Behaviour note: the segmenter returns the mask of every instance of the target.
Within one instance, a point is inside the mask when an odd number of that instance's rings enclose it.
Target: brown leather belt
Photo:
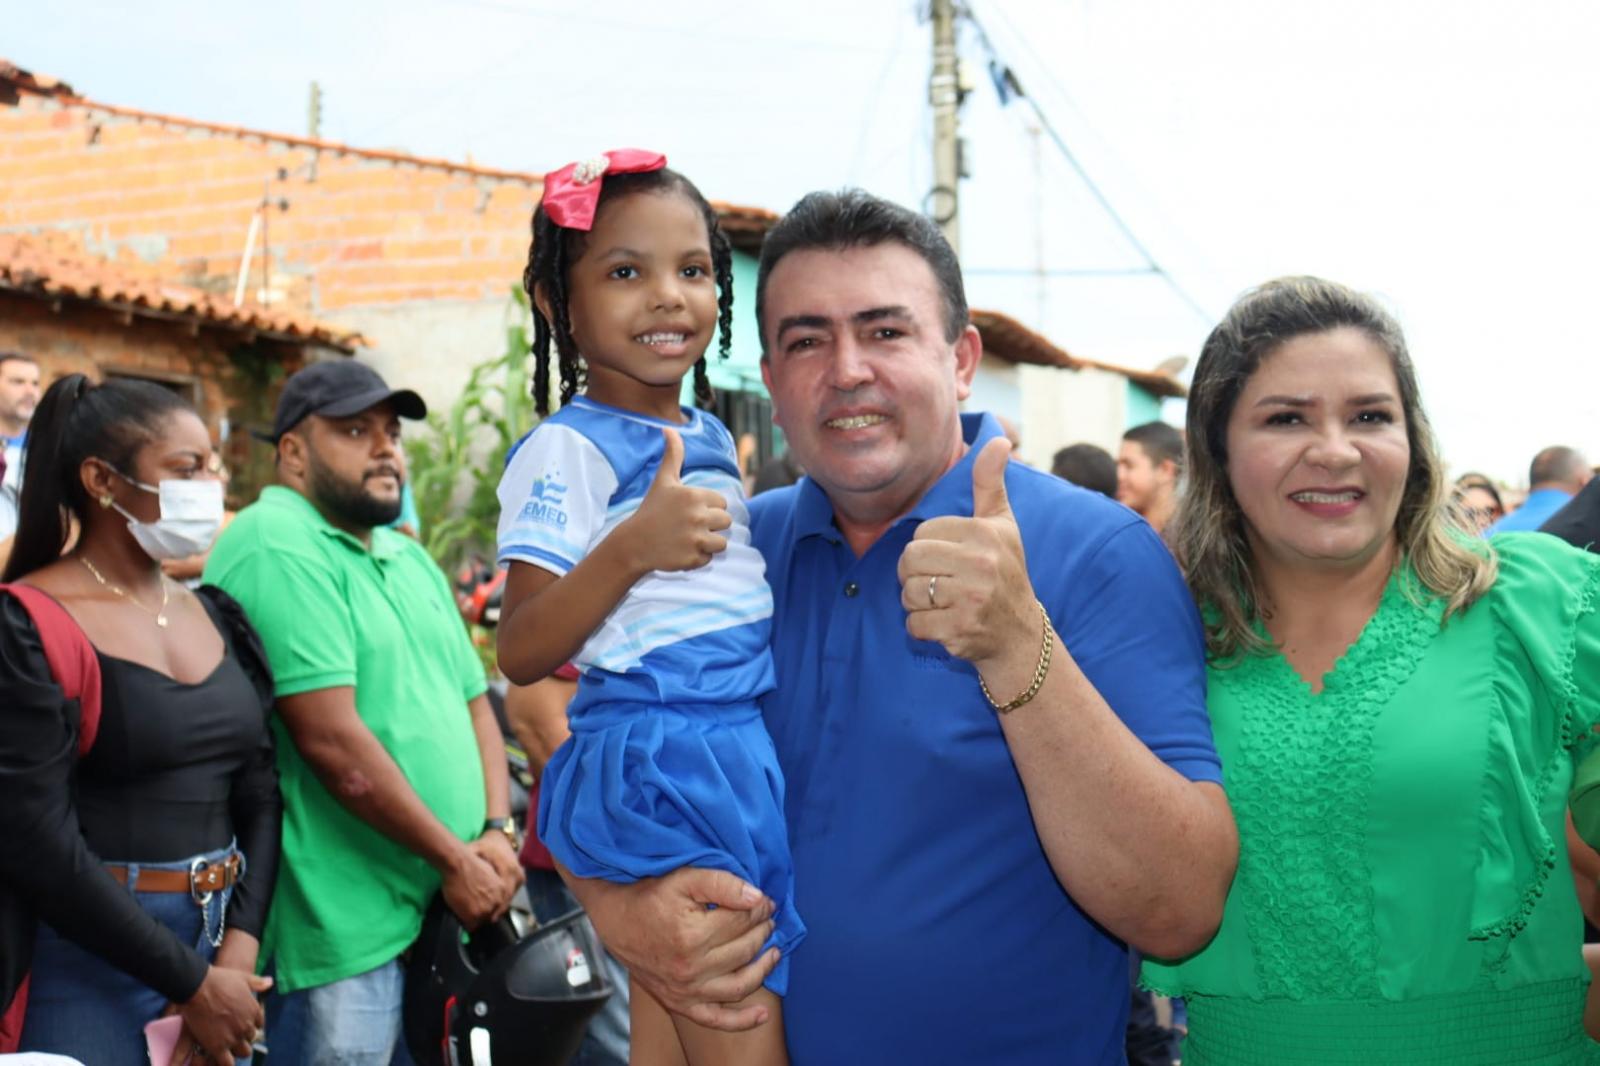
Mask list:
[[[135,890],[162,893],[186,893],[198,899],[230,887],[238,881],[242,864],[240,855],[235,852],[220,862],[206,864],[198,859],[190,870],[160,870],[140,868],[133,886]],[[105,868],[119,884],[127,885],[129,878],[129,866],[107,864]]]

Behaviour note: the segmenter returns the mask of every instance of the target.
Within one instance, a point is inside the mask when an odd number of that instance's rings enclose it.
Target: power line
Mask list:
[[[1146,263],[1145,270],[1121,272],[1131,274],[1150,274],[1158,277],[1191,309],[1209,325],[1216,317],[1206,310],[1151,253],[1094,180],[1058,131],[1036,98],[1026,91],[1010,66],[1006,64],[969,4],[963,10],[967,20],[974,28],[982,45],[1014,94],[1027,102],[1040,125],[1093,198],[1123,237]]]
[[[1072,268],[1040,270],[1029,268],[987,267],[977,268],[963,266],[962,273],[968,276],[979,276],[1032,278],[1040,276],[1070,278],[1102,278],[1151,276],[1158,273],[1149,267],[1113,268]]]
[[[862,126],[849,170],[849,180],[854,183],[858,180],[862,160],[866,152],[871,132],[875,124],[889,75],[903,54],[901,46],[904,40],[897,40],[895,48],[888,52],[871,93],[871,104],[862,113]]]

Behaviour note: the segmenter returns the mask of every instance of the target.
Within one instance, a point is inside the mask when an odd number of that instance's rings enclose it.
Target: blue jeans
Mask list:
[[[268,997],[266,1041],[269,1063],[285,1066],[413,1066],[401,1037],[404,973],[397,959],[363,973],[324,985]]]
[[[41,921],[36,935],[29,996],[19,1051],[50,1052],[71,1056],[94,1066],[149,1066],[143,1026],[160,1015],[168,1003],[166,997],[65,938]],[[191,860],[168,863],[128,863],[130,892],[140,907],[208,961],[215,955],[211,940],[219,937],[229,890],[215,895],[203,911],[188,894],[137,891],[138,870],[187,870]],[[224,849],[202,856],[211,861],[223,860],[231,849]]]
[[[602,958],[615,990],[600,1011],[590,1020],[584,1039],[568,1066],[627,1066],[629,1055],[630,1030],[629,1011],[629,981],[627,971],[602,947]],[[527,894],[532,911],[540,923],[549,923],[579,908],[579,904],[554,871],[525,867]]]

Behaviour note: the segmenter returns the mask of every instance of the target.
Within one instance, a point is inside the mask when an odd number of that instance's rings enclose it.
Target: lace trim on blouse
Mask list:
[[[1374,735],[1379,716],[1398,688],[1414,673],[1430,640],[1439,632],[1443,610],[1437,600],[1418,605],[1404,592],[1402,570],[1391,579],[1376,611],[1355,642],[1325,675],[1323,692],[1315,694],[1281,654],[1245,661],[1223,674],[1238,690],[1242,715],[1239,748],[1240,772],[1230,779],[1230,796],[1243,848],[1236,891],[1242,891],[1262,997],[1296,999],[1375,996],[1378,953],[1372,876],[1367,859],[1367,836],[1374,769]],[[1362,975],[1363,988],[1350,987],[1352,974]]]

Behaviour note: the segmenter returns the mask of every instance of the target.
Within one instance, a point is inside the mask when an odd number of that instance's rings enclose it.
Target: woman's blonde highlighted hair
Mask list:
[[[1395,528],[1400,550],[1423,590],[1446,601],[1446,618],[1470,605],[1492,585],[1498,568],[1489,545],[1464,538],[1449,518],[1449,490],[1431,428],[1421,406],[1414,368],[1399,324],[1375,299],[1336,283],[1313,277],[1287,277],[1268,282],[1242,296],[1205,340],[1194,376],[1187,411],[1188,478],[1170,536],[1193,594],[1205,615],[1208,652],[1215,662],[1270,649],[1255,626],[1261,616],[1262,594],[1246,536],[1243,517],[1228,476],[1227,427],[1238,397],[1263,360],[1292,338],[1344,328],[1359,329],[1388,354],[1397,381],[1410,448],[1410,463]]]

